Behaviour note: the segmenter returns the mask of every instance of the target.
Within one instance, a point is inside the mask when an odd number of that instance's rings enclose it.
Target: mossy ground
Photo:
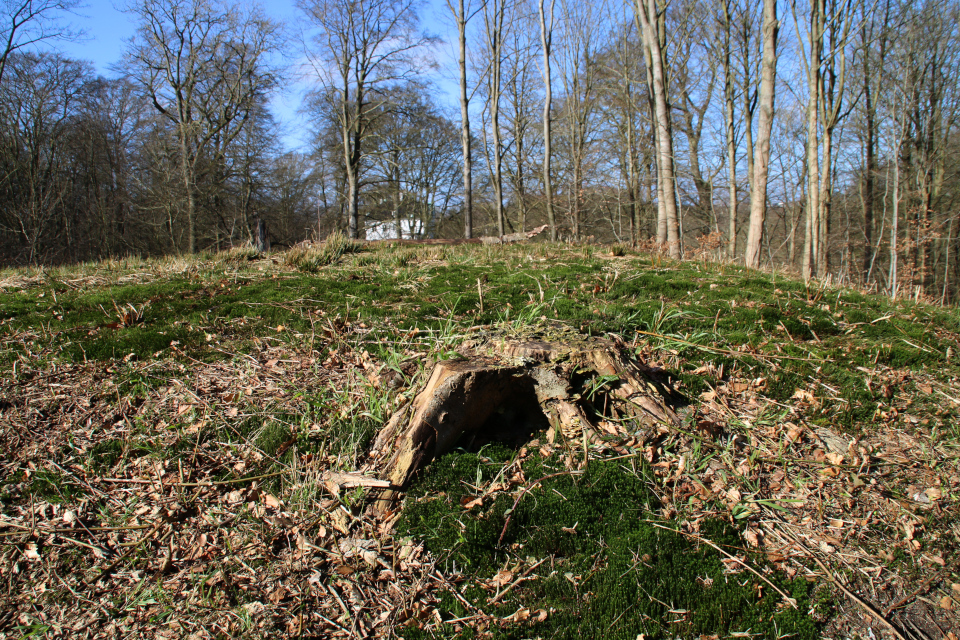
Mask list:
[[[513,495],[506,493],[465,510],[477,497],[477,488],[487,486],[505,471],[533,480],[564,472],[558,455],[545,458],[535,454],[516,467],[506,466],[516,453],[491,447],[477,454],[457,452],[438,459],[411,492],[397,532],[418,537],[446,568],[455,567],[477,586],[464,591],[473,606],[504,620],[522,609],[532,613],[525,624],[512,621],[501,628],[483,629],[495,638],[660,638],[689,637],[740,632],[763,638],[819,638],[819,626],[809,616],[811,585],[799,577],[789,581],[770,571],[771,580],[798,602],[795,610],[766,584],[734,563],[732,572],[723,559],[748,555],[737,531],[721,519],[709,518],[698,522],[699,533],[728,552],[730,557],[678,530],[676,522],[664,522],[658,515],[658,499],[650,493],[643,467],[615,462],[593,461],[583,473],[556,476],[539,483],[514,506]],[[476,629],[449,624],[427,633],[403,633],[404,637],[475,637]],[[490,586],[499,569],[514,567],[507,582],[524,575],[524,582],[494,604],[489,603],[506,585]],[[441,601],[441,617],[456,620],[471,614],[460,601],[450,598]],[[754,556],[750,560],[763,569],[763,562]],[[511,519],[501,540],[508,515]]]
[[[829,633],[805,614],[824,599],[805,579],[819,570],[809,561],[766,558],[740,537],[769,521],[824,533],[870,558],[871,580],[902,585],[876,596],[890,603],[916,590],[934,558],[944,561],[937,599],[960,581],[957,533],[960,441],[960,313],[944,308],[803,282],[778,274],[701,261],[678,262],[617,249],[534,244],[508,247],[334,247],[324,253],[260,257],[235,253],[157,260],[117,260],[60,269],[0,271],[0,446],[11,455],[3,461],[0,501],[3,519],[48,533],[5,531],[5,559],[19,567],[11,592],[40,594],[11,604],[22,620],[0,624],[46,629],[55,621],[35,613],[37,602],[53,611],[89,586],[81,583],[138,544],[110,586],[115,596],[93,627],[180,619],[219,623],[239,636],[293,635],[289,612],[318,610],[345,629],[352,623],[330,595],[283,596],[265,589],[341,579],[326,555],[298,573],[299,534],[322,546],[356,533],[362,491],[333,496],[321,480],[324,470],[352,470],[370,438],[401,399],[413,396],[431,361],[448,356],[476,325],[524,326],[555,319],[587,334],[617,333],[646,360],[664,369],[691,403],[684,434],[662,438],[652,452],[630,451],[630,462],[590,460],[585,474],[549,479],[520,500],[502,544],[497,541],[513,497],[491,497],[468,510],[459,501],[504,468],[507,453],[463,454],[437,463],[422,485],[441,498],[411,502],[402,526],[426,542],[457,582],[459,594],[478,607],[494,594],[486,587],[499,570],[526,571],[529,557],[546,562],[491,608],[501,619],[523,609],[548,611],[547,617],[489,628],[504,637],[637,637],[741,632],[761,635]],[[684,524],[757,569],[804,604],[799,613],[779,607],[781,597],[747,572],[725,574],[722,554],[675,530]],[[857,469],[830,468],[814,432],[823,429],[856,440]],[[170,505],[191,505],[168,540],[139,540],[143,514],[179,513]],[[182,591],[131,578],[159,571],[165,549],[176,547]],[[473,613],[450,590],[438,589],[435,607],[444,622]],[[567,467],[533,454],[522,462],[524,482]],[[402,633],[446,637],[470,627],[417,621]],[[259,586],[244,583],[236,549],[258,549],[242,563],[274,576]],[[63,513],[74,513],[89,531],[65,542]],[[220,562],[196,550],[202,538],[228,555]],[[807,429],[797,442],[783,438],[790,423]],[[282,501],[282,515],[267,504],[265,494]],[[66,580],[47,584],[48,566]],[[723,435],[705,436],[718,421]],[[660,467],[637,462],[650,454]]]

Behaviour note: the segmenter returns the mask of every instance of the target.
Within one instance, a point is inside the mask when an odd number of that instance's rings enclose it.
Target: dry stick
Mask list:
[[[729,559],[736,562],[755,575],[780,594],[788,604],[795,609],[799,608],[796,601],[758,572],[743,561],[730,554],[709,540],[697,535],[673,529],[659,524],[651,520],[644,520],[654,526],[668,531],[692,538],[705,543],[718,551],[724,555]]]
[[[799,547],[805,551],[808,557],[812,558],[824,573],[826,578],[846,595],[873,616],[874,616],[900,640],[908,640],[891,622],[890,623],[879,610],[863,600],[851,591],[837,579],[831,570],[829,570],[819,558],[808,550],[806,546],[790,531],[783,527],[780,529],[785,532]]]
[[[237,484],[244,482],[258,480],[286,474],[289,471],[281,471],[255,476],[221,481],[185,482],[161,483],[161,486],[168,487],[204,487]],[[135,484],[155,484],[159,481],[136,479],[110,478],[101,478],[100,480],[104,482]]]
[[[29,527],[6,521],[0,521],[0,526],[4,525],[13,527],[21,530],[23,532],[10,532],[0,533],[0,538],[24,535],[32,533],[47,535],[54,534],[77,533],[82,531],[78,529],[59,528],[55,529],[38,529]],[[89,532],[133,531],[147,529],[153,525],[131,525],[133,526],[115,527],[96,527],[84,528]]]
[[[324,616],[318,612],[314,612],[316,615],[329,624],[338,629],[344,633],[351,634],[350,630],[349,630],[335,622]]]
[[[527,575],[547,560],[544,558],[529,567],[513,582],[509,585],[504,590],[488,600],[488,604],[493,604],[495,603],[509,592],[517,585],[521,582],[527,579]]]
[[[430,575],[441,583],[446,584],[451,593],[463,604],[469,609],[481,612],[478,615],[486,616],[484,612],[464,598],[447,578],[438,572],[434,571]],[[452,621],[446,621],[449,623]]]
[[[919,596],[924,590],[929,589],[932,583],[940,580],[947,569],[942,569],[923,582],[920,587],[910,594],[902,598],[891,605],[885,608],[883,612],[884,616],[888,615],[894,610],[905,604],[911,600]]]
[[[832,359],[824,357],[820,358],[805,358],[792,356],[768,354],[764,353],[748,353],[713,347],[709,347],[674,337],[652,332],[637,330],[636,333],[649,336],[681,343],[690,346],[706,351],[718,353],[733,356],[743,356],[763,359],[764,358],[784,360],[792,360],[808,362],[833,361]]]
[[[551,478],[567,475],[578,475],[583,473],[583,471],[563,471],[545,476],[528,484],[520,493],[515,500],[514,504],[510,509],[497,543],[498,547],[501,545],[514,511],[518,505],[523,496],[540,483]]]

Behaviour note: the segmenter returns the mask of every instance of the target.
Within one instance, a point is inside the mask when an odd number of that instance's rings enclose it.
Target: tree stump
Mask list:
[[[425,386],[412,402],[398,410],[378,433],[363,469],[391,484],[372,507],[379,514],[389,509],[400,491],[406,489],[415,474],[436,458],[460,446],[495,441],[518,447],[542,429],[550,442],[562,437],[567,443],[591,442],[598,446],[629,428],[635,441],[645,442],[657,432],[659,425],[678,426],[680,422],[674,410],[683,398],[670,388],[663,375],[635,358],[618,338],[586,337],[565,326],[552,325],[521,332],[482,333],[462,345],[458,351],[463,358],[438,362]]]

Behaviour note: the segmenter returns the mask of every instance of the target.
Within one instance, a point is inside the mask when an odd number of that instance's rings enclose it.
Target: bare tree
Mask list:
[[[509,49],[505,58],[504,107],[504,116],[510,138],[505,146],[507,160],[505,168],[518,214],[518,224],[520,232],[526,230],[529,207],[528,187],[532,170],[530,166],[532,151],[539,133],[534,129],[537,123],[535,103],[540,99],[535,90],[536,82],[536,50],[539,45],[539,39],[532,29],[524,28],[531,23],[533,15],[518,12],[518,27],[509,32]]]
[[[705,221],[712,211],[713,179],[704,175],[701,153],[708,111],[712,104],[718,60],[711,50],[709,41],[711,36],[707,18],[709,14],[698,0],[689,0],[679,6],[673,22],[673,55],[671,59],[670,85],[677,102],[676,115],[676,128],[683,133],[687,143],[687,162],[686,171],[693,183],[696,194],[694,211]]]
[[[666,6],[658,6],[656,0],[636,0],[636,13],[639,19],[649,75],[653,89],[654,107],[654,117],[657,145],[658,192],[663,220],[658,226],[658,237],[662,236],[662,226],[666,227],[667,248],[670,256],[678,259],[682,256],[682,252],[676,196],[672,130],[671,123],[668,84],[666,73]]]
[[[487,106],[491,127],[492,145],[487,154],[491,167],[491,174],[498,234],[505,235],[505,219],[502,169],[504,152],[502,139],[500,110],[503,88],[504,41],[508,30],[506,19],[509,9],[508,0],[487,0],[483,7],[486,51],[484,57],[487,67]]]
[[[876,189],[877,175],[879,171],[878,152],[878,101],[883,70],[889,49],[890,32],[891,0],[885,0],[881,15],[863,5],[863,15],[861,19],[859,44],[862,105],[862,125],[859,130],[862,141],[863,157],[861,198],[863,214],[863,247],[862,278],[865,283],[871,279],[876,254],[874,247]]]
[[[553,31],[555,24],[555,10],[556,0],[550,0],[548,8],[545,0],[538,0],[538,11],[540,26],[540,33],[543,58],[543,73],[545,93],[544,99],[543,122],[544,153],[543,168],[544,194],[551,241],[557,241],[557,231],[556,218],[553,203],[551,162],[552,156],[552,84],[551,63]]]
[[[77,4],[75,0],[0,0],[0,39],[2,43],[0,51],[0,82],[2,82],[9,57],[17,52],[41,42],[66,38],[74,35],[58,21],[60,14],[71,11]]]
[[[640,188],[640,146],[638,142],[639,118],[643,111],[640,107],[642,102],[646,101],[646,87],[644,82],[640,52],[641,47],[636,36],[636,22],[631,19],[624,19],[616,29],[613,40],[605,56],[604,101],[606,105],[606,120],[613,124],[612,131],[615,137],[611,140],[610,147],[618,151],[618,162],[626,192],[626,207],[630,230],[631,244],[635,246],[639,238],[640,212],[639,196]]]
[[[187,227],[187,250],[192,253],[197,250],[198,235],[197,186],[201,164],[217,138],[227,146],[238,136],[251,116],[259,98],[273,87],[276,77],[266,65],[266,57],[279,46],[279,28],[256,7],[244,10],[212,0],[140,0],[126,7],[139,21],[138,31],[126,54],[127,64],[133,76],[143,87],[159,114],[173,126],[179,150],[179,171],[185,198],[184,211]]]
[[[456,23],[457,30],[459,81],[459,97],[461,112],[461,141],[463,152],[464,227],[464,238],[469,239],[473,236],[473,203],[471,134],[469,112],[469,98],[467,72],[467,42],[466,31],[468,22],[477,12],[471,12],[471,3],[459,0],[454,4],[453,0],[448,0],[447,5]]]
[[[75,238],[58,222],[64,222],[63,205],[70,186],[66,173],[68,158],[67,143],[89,82],[86,66],[58,55],[40,54],[23,54],[11,57],[8,80],[0,89],[0,125],[3,131],[0,161],[0,202],[0,230],[9,238],[18,238],[16,260],[32,263],[45,260],[60,260],[67,251],[58,250],[55,255],[44,255],[46,249],[61,244],[68,244]]]
[[[728,178],[728,209],[729,213],[728,226],[727,255],[731,260],[736,257],[737,221],[737,211],[738,207],[736,153],[735,104],[735,96],[733,70],[731,61],[732,50],[733,13],[732,8],[733,0],[721,0],[721,10],[719,24],[721,35],[720,57],[723,70],[724,86],[724,130],[726,139]]]
[[[335,99],[337,108],[336,115],[344,159],[347,186],[346,201],[349,237],[359,238],[359,206],[360,174],[364,151],[363,145],[371,119],[378,111],[376,107],[383,89],[415,73],[424,63],[418,56],[418,48],[435,40],[419,31],[418,0],[300,0],[298,5],[310,22],[312,32],[304,37],[306,52],[323,93]]]
[[[597,88],[600,66],[597,59],[598,39],[597,33],[602,23],[603,4],[584,3],[573,0],[563,0],[563,45],[560,60],[564,89],[563,112],[570,170],[570,185],[567,191],[569,200],[569,213],[573,239],[580,240],[584,200],[585,163],[590,150],[592,117],[597,101]]]
[[[775,86],[777,59],[777,38],[779,27],[776,10],[776,0],[764,0],[763,11],[763,43],[761,80],[759,100],[760,117],[754,159],[754,177],[752,186],[750,215],[745,258],[746,266],[756,268],[760,266],[760,251],[764,228],[769,168],[770,142],[773,127]]]

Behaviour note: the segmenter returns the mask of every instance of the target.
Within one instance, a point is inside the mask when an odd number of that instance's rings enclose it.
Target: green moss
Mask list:
[[[648,490],[643,471],[617,462],[592,462],[583,474],[566,474],[556,459],[531,458],[523,464],[523,475],[530,481],[560,473],[536,485],[514,507],[516,494],[503,494],[467,511],[461,506],[475,490],[498,475],[512,452],[491,447],[478,454],[452,453],[436,461],[414,489],[398,524],[398,532],[418,536],[432,552],[478,579],[488,579],[503,567],[534,559],[546,561],[496,606],[486,603],[491,594],[478,588],[463,594],[481,609],[504,617],[522,607],[549,612],[546,620],[528,625],[516,623],[492,631],[499,638],[545,637],[556,638],[636,638],[640,633],[650,638],[683,637],[748,631],[758,637],[778,638],[785,633],[802,638],[818,638],[819,624],[804,614],[810,607],[807,582],[791,581],[772,573],[769,579],[799,601],[800,611],[784,607],[781,596],[747,572],[727,574],[722,553],[674,530],[676,525],[656,518],[657,499]],[[699,535],[742,557],[742,540],[729,524],[716,520],[701,521]],[[451,599],[441,599],[440,612],[446,620],[464,615],[462,605]],[[751,564],[762,568],[763,558],[750,557]]]

